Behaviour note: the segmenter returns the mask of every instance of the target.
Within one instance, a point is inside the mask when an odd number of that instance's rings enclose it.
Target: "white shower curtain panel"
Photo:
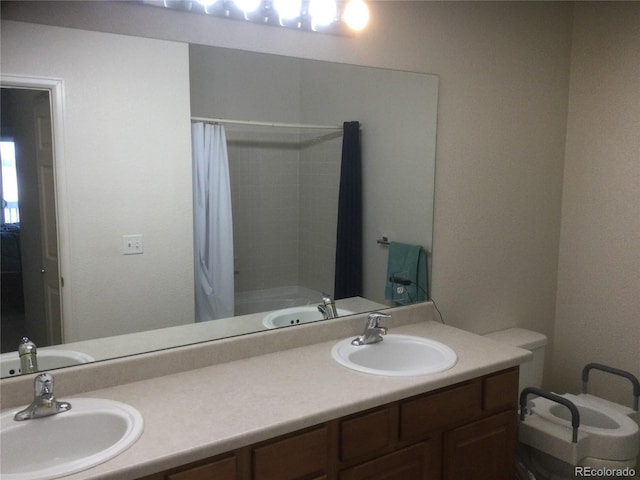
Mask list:
[[[194,235],[196,322],[230,317],[234,316],[234,288],[233,233],[229,169],[225,131],[223,125],[213,125],[199,122],[192,125],[192,142],[194,178]]]

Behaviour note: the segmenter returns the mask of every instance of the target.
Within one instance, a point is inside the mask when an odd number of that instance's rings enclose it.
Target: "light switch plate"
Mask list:
[[[144,251],[143,234],[134,234],[132,235],[123,235],[122,239],[123,243],[123,255],[142,254]]]

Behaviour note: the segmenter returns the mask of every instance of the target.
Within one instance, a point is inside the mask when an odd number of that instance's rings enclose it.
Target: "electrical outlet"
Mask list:
[[[142,254],[144,250],[143,235],[141,234],[136,234],[134,235],[123,235],[122,239],[123,243],[123,255]]]

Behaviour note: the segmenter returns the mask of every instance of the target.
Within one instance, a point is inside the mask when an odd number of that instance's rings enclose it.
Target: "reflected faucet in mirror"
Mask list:
[[[21,339],[18,350],[20,360],[21,372],[23,374],[38,372],[37,351],[36,345],[26,336]]]
[[[331,319],[339,317],[337,311],[334,301],[331,296],[327,294],[323,294],[322,303],[321,305],[318,305],[318,309],[323,315],[325,319]]]

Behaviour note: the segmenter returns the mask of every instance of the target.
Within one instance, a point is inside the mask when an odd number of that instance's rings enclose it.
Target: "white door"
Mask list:
[[[62,343],[62,317],[61,313],[59,264],[55,185],[55,178],[51,114],[48,93],[43,93],[34,99],[33,113],[35,132],[35,146],[39,200],[40,205],[41,247],[41,268],[43,296],[39,296],[39,301],[44,301],[44,308],[48,341],[50,345]]]

